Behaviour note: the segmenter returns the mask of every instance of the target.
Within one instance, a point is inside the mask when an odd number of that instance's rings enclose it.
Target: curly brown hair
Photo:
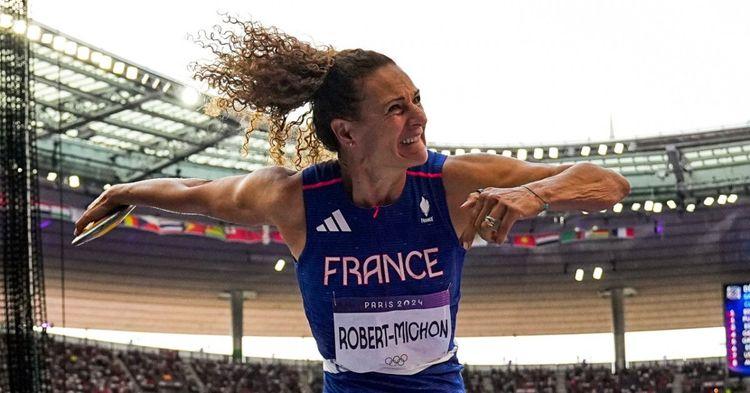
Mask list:
[[[339,144],[329,124],[334,118],[357,119],[359,114],[361,79],[385,64],[394,64],[393,60],[377,52],[359,49],[336,51],[330,45],[318,48],[280,31],[274,27],[266,27],[254,21],[242,21],[230,15],[224,15],[223,22],[241,29],[240,33],[218,25],[210,32],[200,31],[196,43],[212,51],[216,58],[209,64],[192,63],[195,78],[218,90],[219,94],[207,107],[207,113],[216,115],[224,111],[233,111],[249,120],[242,150],[247,154],[250,133],[258,129],[268,129],[271,159],[278,165],[286,165],[284,149],[290,138],[295,140],[296,155],[293,163],[297,170],[332,156],[331,152],[338,152]],[[307,104],[308,108],[294,120],[288,120],[290,112]]]

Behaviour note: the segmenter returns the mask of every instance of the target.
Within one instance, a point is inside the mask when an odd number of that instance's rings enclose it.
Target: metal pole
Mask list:
[[[231,306],[232,328],[232,338],[233,346],[232,357],[234,362],[239,363],[242,361],[242,347],[243,325],[243,313],[244,291],[240,290],[231,290]]]
[[[624,335],[625,331],[624,310],[624,295],[623,288],[613,288],[611,291],[611,297],[613,321],[613,326],[615,353],[615,372],[618,374],[626,368],[625,345],[625,339]]]

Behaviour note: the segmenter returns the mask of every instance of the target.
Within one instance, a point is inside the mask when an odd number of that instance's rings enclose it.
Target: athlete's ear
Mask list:
[[[354,139],[351,132],[352,128],[352,123],[347,120],[339,118],[335,118],[330,122],[331,129],[335,135],[339,143],[339,146],[350,146],[354,143]]]

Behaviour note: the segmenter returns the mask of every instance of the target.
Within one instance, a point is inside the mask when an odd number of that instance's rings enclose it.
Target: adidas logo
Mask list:
[[[316,227],[317,232],[351,232],[351,229],[345,219],[340,210],[337,210],[333,212],[331,216],[327,217],[324,221],[324,223]]]

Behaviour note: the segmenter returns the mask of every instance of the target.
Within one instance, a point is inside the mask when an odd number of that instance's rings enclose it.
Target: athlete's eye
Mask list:
[[[389,113],[395,111],[397,111],[401,109],[401,105],[399,104],[394,104],[396,105],[392,105],[388,110]]]
[[[416,97],[415,95],[414,102],[416,104],[421,104],[421,97],[422,96],[418,95]]]

